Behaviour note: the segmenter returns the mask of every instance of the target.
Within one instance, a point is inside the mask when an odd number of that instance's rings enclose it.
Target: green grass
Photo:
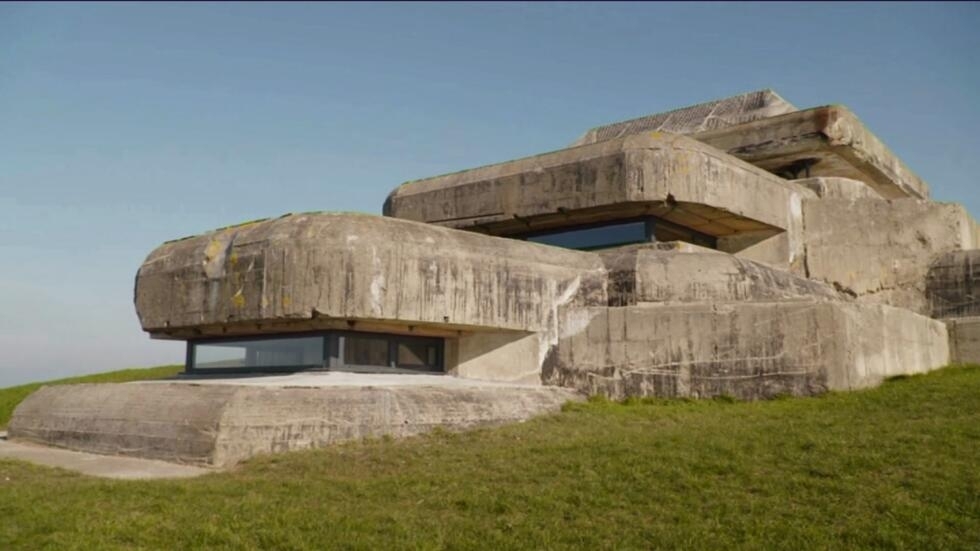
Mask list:
[[[980,368],[974,365],[896,380],[869,391],[755,403],[634,400],[623,404],[599,400],[567,407],[564,412],[518,425],[459,434],[440,432],[420,438],[362,442],[327,449],[258,458],[231,472],[178,481],[108,481],[12,461],[0,461],[0,549],[178,549],[201,548],[282,549],[540,549],[742,548],[763,549],[980,549]]]
[[[123,382],[140,380],[165,378],[175,375],[183,370],[183,365],[171,365],[151,368],[137,369],[129,369],[83,376],[29,384],[19,386],[0,389],[0,428],[6,427],[14,410],[19,403],[30,394],[42,386],[63,384],[84,383]]]

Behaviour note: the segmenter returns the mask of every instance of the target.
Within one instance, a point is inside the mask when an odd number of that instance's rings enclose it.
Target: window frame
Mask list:
[[[658,241],[655,236],[658,227],[675,234],[684,235],[690,235],[689,239],[681,240],[703,247],[717,249],[717,237],[650,215],[638,216],[578,224],[560,226],[517,233],[505,236],[530,242],[573,250],[594,251],[645,243],[653,243]],[[531,238],[567,233],[611,226],[624,225],[639,222],[644,222],[644,238],[633,241],[590,247],[567,247],[531,241]]]
[[[372,373],[397,373],[442,374],[446,373],[445,362],[445,338],[358,331],[327,330],[323,331],[291,332],[257,335],[204,337],[186,340],[185,363],[185,373],[192,375],[206,375],[225,374],[234,375],[258,373],[293,373],[303,371],[338,371]],[[196,367],[196,346],[225,342],[242,342],[317,337],[323,339],[323,357],[319,367],[301,365],[207,368]],[[348,337],[380,338],[386,341],[388,348],[387,365],[383,366],[349,364],[344,361],[344,348]],[[399,342],[420,343],[435,346],[436,364],[422,367],[406,367],[397,363],[397,353]]]

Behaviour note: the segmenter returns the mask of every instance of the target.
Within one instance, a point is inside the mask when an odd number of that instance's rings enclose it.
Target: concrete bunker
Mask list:
[[[571,148],[407,183],[389,193],[381,216],[329,213],[292,214],[165,243],[149,254],[136,276],[134,303],[141,325],[152,338],[188,341],[187,374],[177,381],[135,385],[82,385],[45,389],[21,403],[10,424],[10,437],[99,453],[121,453],[225,467],[255,454],[313,447],[365,436],[418,434],[437,426],[460,428],[526,419],[586,395],[765,398],[869,387],[892,375],[924,372],[956,361],[978,361],[976,309],[978,225],[962,207],[929,201],[928,186],[841,106],[799,110],[771,91],[765,90],[592,129]]]

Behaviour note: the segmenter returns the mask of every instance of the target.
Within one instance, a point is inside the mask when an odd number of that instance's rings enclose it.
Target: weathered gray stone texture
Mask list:
[[[574,387],[588,394],[603,394],[616,398],[631,396],[698,397],[729,395],[744,399],[767,398],[782,394],[809,395],[825,391],[862,388],[875,385],[886,376],[924,372],[948,364],[950,356],[946,324],[896,307],[828,302],[765,302],[757,303],[726,303],[567,309],[562,319],[562,338],[543,370],[546,383]]]
[[[980,248],[962,251],[954,251],[941,256],[930,266],[926,280],[927,294],[932,317],[941,318],[980,316]]]
[[[929,315],[931,310],[926,295],[926,277],[933,262],[947,252],[973,248],[972,220],[961,205],[920,200],[828,199],[804,201],[804,245],[807,277],[828,283],[863,302],[886,304],[907,308],[915,312]]]
[[[980,364],[980,317],[960,317],[946,320],[950,337],[951,361],[958,364]]]
[[[861,181],[849,178],[835,177],[814,177],[810,178],[796,179],[791,181],[812,191],[820,198],[827,199],[884,199],[873,187]]]
[[[691,251],[671,250],[658,244],[614,248],[599,252],[608,270],[608,293],[611,306],[622,306],[649,303],[677,303],[800,300],[841,300],[841,296],[829,285],[797,276],[787,271],[718,251],[699,248]]]

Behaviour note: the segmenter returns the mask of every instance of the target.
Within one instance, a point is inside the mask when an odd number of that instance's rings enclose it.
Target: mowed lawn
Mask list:
[[[705,549],[752,548],[804,549],[839,548],[980,549],[980,367],[952,367],[929,375],[893,380],[874,390],[754,403],[725,401],[631,401],[625,404],[596,401],[568,407],[561,413],[518,425],[459,434],[440,433],[401,441],[381,440],[256,459],[232,471],[181,481],[108,481],[12,461],[0,461],[0,549],[177,549],[200,548],[286,549],[615,549],[670,548]]]

